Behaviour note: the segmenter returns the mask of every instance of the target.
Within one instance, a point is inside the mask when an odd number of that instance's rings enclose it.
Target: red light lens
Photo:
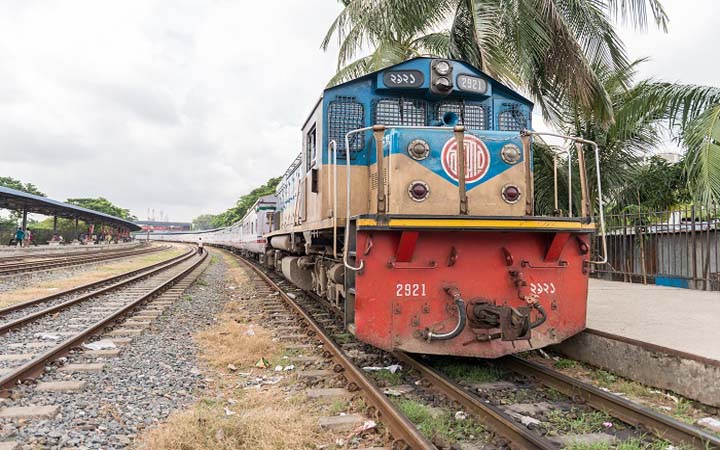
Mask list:
[[[515,186],[509,185],[511,186],[506,186],[503,190],[502,194],[505,200],[511,203],[512,203],[516,202],[519,198],[520,197],[520,193],[519,189]]]
[[[427,197],[429,193],[429,189],[425,183],[419,182],[414,182],[409,187],[408,191],[411,197],[415,200],[419,201],[423,200]]]

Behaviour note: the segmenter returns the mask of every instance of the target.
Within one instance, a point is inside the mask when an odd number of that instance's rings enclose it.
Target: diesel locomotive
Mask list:
[[[344,314],[346,329],[362,341],[386,350],[492,358],[558,343],[581,331],[585,326],[589,270],[594,261],[590,238],[596,231],[589,194],[584,152],[598,148],[584,139],[567,137],[569,158],[577,163],[582,199],[577,215],[572,210],[550,216],[535,216],[532,153],[532,101],[463,61],[419,57],[326,89],[302,127],[302,150],[284,174],[275,195],[261,198],[239,223],[227,228],[196,234],[157,235],[153,238],[204,242],[235,249],[282,273],[291,283],[329,302]]]

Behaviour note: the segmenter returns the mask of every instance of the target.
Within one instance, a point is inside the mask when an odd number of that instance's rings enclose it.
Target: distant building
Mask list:
[[[141,227],[142,231],[140,232],[169,231],[187,231],[191,230],[192,224],[188,222],[177,222],[155,221],[136,221],[135,224]]]

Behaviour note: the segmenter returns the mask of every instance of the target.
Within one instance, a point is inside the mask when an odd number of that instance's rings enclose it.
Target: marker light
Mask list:
[[[502,189],[502,196],[505,202],[512,204],[517,203],[521,197],[521,193],[518,187],[514,185],[505,185]]]
[[[436,63],[434,68],[437,73],[444,76],[449,74],[451,72],[451,68],[450,64],[446,61],[440,61]]]
[[[415,140],[411,141],[407,148],[407,152],[413,159],[418,160],[422,160],[427,158],[429,154],[430,150],[428,143],[420,139]]]
[[[504,161],[509,164],[513,164],[517,163],[520,159],[522,154],[518,146],[513,144],[507,144],[502,148],[501,152],[501,156]]]
[[[452,89],[452,84],[448,78],[444,77],[439,77],[434,83],[435,88],[439,90],[440,91],[447,91],[451,89]]]
[[[425,182],[421,181],[414,181],[410,183],[408,189],[408,193],[411,199],[418,202],[424,201],[429,195],[430,191],[429,187]]]

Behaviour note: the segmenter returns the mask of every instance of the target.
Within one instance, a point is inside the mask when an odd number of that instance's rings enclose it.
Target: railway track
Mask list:
[[[711,449],[720,448],[720,438],[707,432],[631,402],[618,396],[601,390],[541,365],[514,356],[501,359],[499,363],[503,369],[514,376],[525,378],[532,389],[542,390],[537,384],[553,389],[564,395],[563,405],[569,402],[580,408],[590,408],[607,414],[620,421],[630,431],[624,436],[641,441],[649,441],[650,436],[686,448]],[[427,449],[436,448],[398,409],[393,403],[359,367],[357,363],[358,358],[349,356],[335,338],[342,329],[342,321],[338,310],[320,302],[306,293],[291,297],[280,287],[286,282],[273,272],[268,273],[251,261],[238,257],[240,261],[250,268],[262,282],[280,294],[283,299],[308,325],[311,332],[323,342],[323,346],[343,368],[347,379],[361,389],[366,400],[376,408],[382,421],[396,439],[407,444],[409,448]],[[561,448],[562,444],[544,435],[537,428],[521,423],[517,414],[511,415],[499,404],[474,392],[471,387],[461,384],[434,367],[431,358],[418,357],[403,353],[376,356],[380,360],[393,360],[412,370],[431,385],[432,389],[446,397],[449,402],[458,404],[512,448],[551,450]],[[321,310],[317,307],[322,304],[327,306]],[[328,312],[335,319],[328,319]],[[420,385],[419,379],[413,384]]]
[[[65,256],[28,261],[14,262],[0,264],[0,277],[21,273],[25,273],[79,265],[145,254],[166,250],[169,246],[152,246],[135,250],[124,250],[108,252],[101,252],[100,254]]]
[[[124,279],[69,299],[61,297],[30,302],[1,314],[0,333],[0,396],[8,396],[16,384],[35,377],[42,373],[46,365],[68,353],[128,316],[134,311],[166,291],[172,291],[175,284],[183,284],[186,277],[195,271],[207,260],[207,253],[199,257],[190,249],[186,254],[136,271],[128,277],[128,273],[122,275]],[[132,330],[132,326],[144,327],[160,313],[154,308],[124,323]],[[180,292],[186,288],[177,287]],[[101,280],[107,284],[109,280]]]

